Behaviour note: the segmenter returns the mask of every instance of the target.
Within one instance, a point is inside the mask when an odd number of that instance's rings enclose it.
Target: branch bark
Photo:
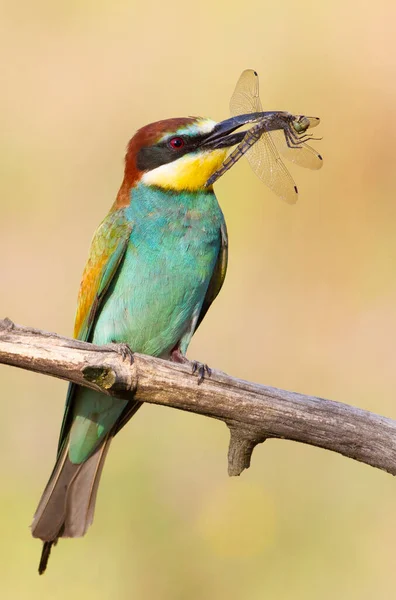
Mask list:
[[[249,466],[254,447],[268,438],[281,438],[308,444],[333,451],[396,475],[396,421],[341,403],[247,382],[214,370],[201,385],[197,385],[197,376],[192,374],[190,365],[179,364],[135,353],[126,357],[114,345],[100,346],[17,325],[6,319],[0,321],[0,363],[6,364],[60,378],[100,391],[108,395],[168,406],[218,419],[226,423],[231,432],[228,459],[229,475],[238,475]]]

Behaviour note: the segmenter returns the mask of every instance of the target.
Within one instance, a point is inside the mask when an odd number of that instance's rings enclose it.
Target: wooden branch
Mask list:
[[[108,395],[168,406],[208,416],[226,422],[231,433],[228,457],[229,475],[239,475],[249,464],[254,447],[268,438],[288,439],[328,449],[396,475],[396,421],[341,403],[304,395],[243,381],[214,370],[201,385],[197,385],[197,376],[192,374],[190,365],[178,364],[135,353],[130,356],[114,345],[98,346],[29,328],[14,325],[9,319],[0,320],[0,363],[6,364],[57,377],[103,392]]]

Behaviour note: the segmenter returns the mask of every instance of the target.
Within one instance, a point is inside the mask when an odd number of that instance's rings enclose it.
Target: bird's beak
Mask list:
[[[223,121],[219,122],[203,141],[201,147],[210,149],[214,149],[230,147],[241,142],[246,134],[246,131],[234,133],[235,130],[249,123],[257,121],[264,115],[259,112],[235,116]]]

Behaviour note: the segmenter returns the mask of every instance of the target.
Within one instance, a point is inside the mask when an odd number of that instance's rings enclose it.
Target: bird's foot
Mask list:
[[[129,345],[125,343],[121,343],[113,342],[107,345],[111,347],[111,349],[115,351],[122,357],[123,361],[129,360],[127,361],[132,365],[134,361],[133,354],[133,352]]]
[[[206,376],[210,377],[212,373],[212,371],[208,365],[206,364],[201,363],[197,361],[192,361],[192,374],[197,374],[198,378],[198,385],[200,385],[204,380]]]
[[[181,353],[179,349],[174,349],[171,354],[171,360],[178,363],[183,364],[190,364],[192,374],[197,374],[198,378],[198,385],[200,385],[204,380],[206,376],[211,377],[212,372],[208,365],[201,363],[197,361],[190,361]]]

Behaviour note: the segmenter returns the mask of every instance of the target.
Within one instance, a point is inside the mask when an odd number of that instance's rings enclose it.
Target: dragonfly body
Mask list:
[[[308,129],[317,126],[320,122],[319,118],[293,114],[285,111],[263,111],[259,96],[258,77],[256,71],[247,70],[242,73],[230,102],[231,113],[235,118],[238,114],[251,112],[253,125],[246,133],[243,139],[236,148],[225,160],[220,168],[207,180],[207,185],[211,185],[240,159],[245,153],[252,168],[262,181],[280,197],[290,203],[296,203],[298,196],[297,187],[279,155],[279,152],[296,164],[313,169],[319,169],[322,165],[322,156],[305,143],[313,137],[306,133]]]

